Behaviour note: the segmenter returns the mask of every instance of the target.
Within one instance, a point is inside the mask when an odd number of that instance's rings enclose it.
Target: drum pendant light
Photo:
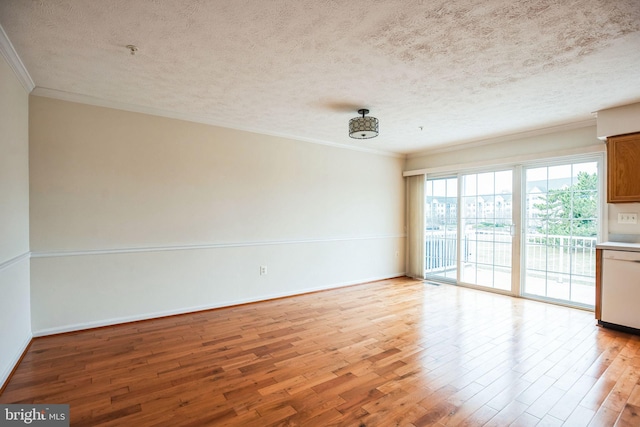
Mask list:
[[[363,116],[354,118],[349,121],[349,137],[357,139],[369,139],[378,136],[378,127],[379,123],[377,118],[373,117],[365,117],[365,115],[369,113],[369,109],[359,109],[357,112]]]

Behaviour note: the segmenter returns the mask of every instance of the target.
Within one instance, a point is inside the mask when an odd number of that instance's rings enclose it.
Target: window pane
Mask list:
[[[427,180],[427,182],[425,184],[425,194],[427,197],[433,195],[433,181]]]
[[[457,178],[446,179],[446,184],[447,188],[446,189],[448,198],[449,197],[456,198],[457,196]]]
[[[461,281],[465,283],[469,283],[473,284],[477,283],[477,279],[476,268],[477,264],[473,263],[471,264],[463,264],[461,272]]]
[[[425,203],[425,262],[426,268],[425,275],[431,278],[448,280],[457,278],[457,178],[441,178],[439,179],[428,179],[427,184],[432,190],[427,192]]]
[[[494,185],[494,172],[490,173],[477,174],[477,194],[482,195],[490,195],[494,194],[495,190]]]
[[[532,168],[526,170],[526,179],[527,183],[533,183],[547,180],[547,176],[548,168],[546,167],[539,168]]]
[[[463,210],[462,214],[463,218],[476,218],[477,210],[477,198],[474,196],[467,196],[463,197],[462,196]]]
[[[434,180],[433,182],[432,180],[433,186],[433,195],[436,197],[445,197],[446,195],[446,185],[445,180]]]
[[[495,194],[512,194],[512,170],[496,172],[495,177]]]
[[[465,239],[468,243],[464,269],[462,276],[467,283],[507,290],[511,290],[511,233],[510,226],[512,222],[512,170],[489,172],[465,175],[462,180],[465,184],[464,195],[461,199],[463,204],[462,227]],[[495,189],[500,187],[500,193]]]
[[[546,271],[547,267],[547,246],[543,244],[537,243],[534,241],[530,243],[527,241],[526,250],[526,269],[531,270]]]
[[[589,162],[587,163],[573,164],[572,178],[573,177],[572,183],[577,184],[578,178],[581,174],[585,174],[594,176],[597,176],[597,162]]]
[[[476,175],[465,175],[463,178],[463,196],[474,195],[476,195]]]
[[[567,274],[554,273],[550,273],[548,277],[547,284],[547,296],[551,298],[562,300],[570,300],[570,276]]]
[[[494,249],[495,257],[494,263],[496,266],[507,267],[511,267],[511,256],[512,246],[510,242],[508,243],[495,243]]]
[[[560,190],[567,189],[571,186],[571,182],[572,170],[571,165],[563,165],[557,166],[549,167],[548,176],[548,191],[553,190]]]

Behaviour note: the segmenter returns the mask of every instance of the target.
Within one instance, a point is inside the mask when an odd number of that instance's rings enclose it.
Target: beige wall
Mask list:
[[[0,55],[0,147],[1,151],[0,160],[0,192],[2,201],[0,208],[0,263],[29,251],[29,216],[28,147],[28,96],[4,59]]]
[[[634,243],[640,243],[640,224],[618,224],[618,213],[636,213],[640,219],[640,203],[618,203],[616,204],[608,204],[609,227],[608,230],[608,240],[613,241],[620,241]]]
[[[393,158],[153,116],[32,96],[31,107],[32,251],[86,250],[174,245],[247,242],[399,234],[403,229],[402,212],[398,207],[402,200],[402,160]]]
[[[331,147],[153,116],[32,96],[30,102],[31,232],[34,333],[45,333],[193,309],[227,305],[403,274],[404,213],[403,159]],[[268,265],[268,275],[259,276],[259,265]]]
[[[3,57],[0,55],[0,388],[5,381],[31,338],[29,271],[29,194],[28,169],[28,95]]]

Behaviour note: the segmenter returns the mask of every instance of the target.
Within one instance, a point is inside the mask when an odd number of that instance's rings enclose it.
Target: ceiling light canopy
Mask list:
[[[349,121],[349,137],[357,139],[369,139],[378,136],[378,127],[379,123],[377,118],[373,117],[365,117],[365,115],[369,113],[369,109],[361,109],[357,112],[363,116],[354,118]]]

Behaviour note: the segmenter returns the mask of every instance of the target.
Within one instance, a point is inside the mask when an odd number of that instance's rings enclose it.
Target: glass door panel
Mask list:
[[[512,170],[462,175],[461,200],[463,205],[461,215],[461,260],[460,281],[465,283],[511,291],[512,239]]]
[[[430,179],[426,180],[425,221],[425,246],[426,265],[425,277],[435,279],[456,282],[457,276],[457,178],[450,178]]]
[[[574,305],[593,306],[595,302],[595,250],[598,226],[598,183],[597,162],[589,162],[530,168],[526,170],[525,184],[526,192],[524,235],[524,256],[523,293],[535,296],[557,300]]]

